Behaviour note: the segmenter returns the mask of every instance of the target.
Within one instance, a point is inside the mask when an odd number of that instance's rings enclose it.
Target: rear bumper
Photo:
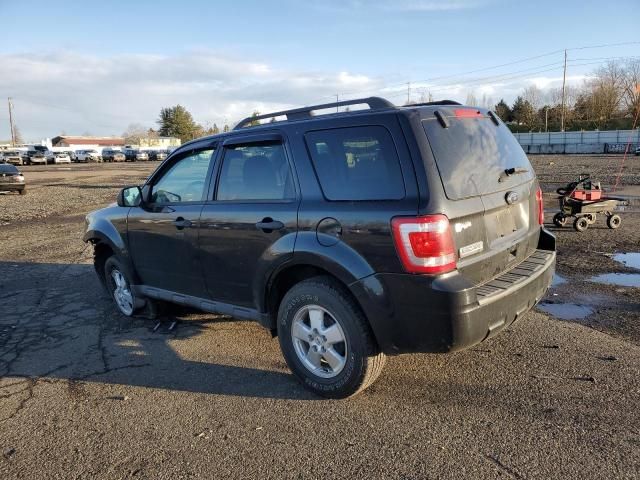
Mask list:
[[[376,274],[352,284],[351,288],[367,315],[380,348],[387,354],[426,352],[447,352],[465,349],[488,339],[529,311],[542,297],[550,286],[555,268],[555,243],[551,234],[543,230],[541,241],[547,249],[540,248],[524,261],[493,280],[482,285],[475,286],[457,272],[437,277],[403,274]]]
[[[0,183],[0,191],[21,191],[25,189],[25,183]]]

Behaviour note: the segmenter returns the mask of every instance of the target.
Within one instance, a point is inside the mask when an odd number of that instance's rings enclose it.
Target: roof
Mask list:
[[[54,146],[60,143],[64,143],[78,145],[91,145],[114,146],[124,145],[124,138],[118,137],[104,137],[82,136],[57,136],[52,139],[52,143]]]

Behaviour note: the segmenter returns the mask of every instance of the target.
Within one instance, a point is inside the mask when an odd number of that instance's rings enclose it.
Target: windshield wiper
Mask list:
[[[524,173],[528,173],[528,169],[524,167],[514,167],[506,169],[500,174],[500,176],[498,180],[499,182],[503,182],[506,178],[512,175],[520,174]]]

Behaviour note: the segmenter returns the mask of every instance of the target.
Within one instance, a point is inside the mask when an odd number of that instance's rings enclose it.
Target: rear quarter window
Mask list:
[[[398,155],[391,135],[387,129],[381,126],[365,126],[313,131],[305,135],[306,144],[323,193],[328,200],[337,201],[399,200],[405,198],[405,189]]]

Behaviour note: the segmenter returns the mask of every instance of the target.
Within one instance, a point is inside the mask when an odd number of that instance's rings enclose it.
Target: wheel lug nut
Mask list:
[[[327,352],[326,351],[325,347],[321,347],[321,352],[323,353]]]
[[[313,348],[314,352],[317,352],[318,350],[318,349],[317,345],[314,345]]]

